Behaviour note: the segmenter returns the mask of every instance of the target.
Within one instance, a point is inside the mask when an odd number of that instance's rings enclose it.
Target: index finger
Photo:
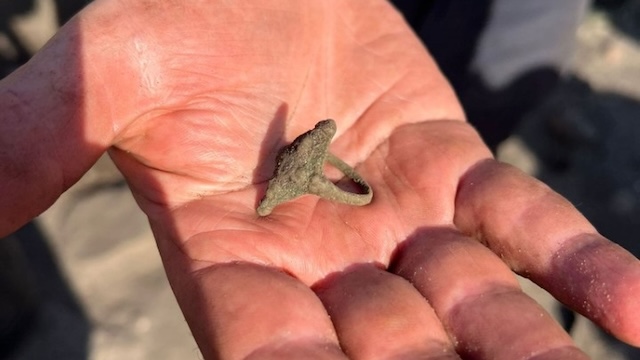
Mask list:
[[[565,199],[540,182],[512,167],[492,160],[487,160],[475,166],[460,181],[456,201],[455,224],[459,229],[479,239],[506,262],[514,271],[536,282],[565,304],[589,318],[622,340],[634,345],[640,345],[640,312],[637,301],[640,296],[640,261],[626,250],[601,236],[589,222]]]

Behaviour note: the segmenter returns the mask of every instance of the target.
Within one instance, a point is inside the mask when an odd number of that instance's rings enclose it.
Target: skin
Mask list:
[[[0,184],[0,233],[7,234],[48,207],[107,150],[126,178],[142,210],[148,215],[173,290],[205,358],[306,358],[329,359],[360,358],[585,358],[568,337],[541,308],[521,292],[511,270],[526,275],[624,341],[640,346],[640,264],[635,257],[601,236],[568,202],[539,182],[513,168],[497,163],[471,126],[465,123],[461,107],[431,58],[399,16],[384,0],[370,0],[365,7],[354,1],[234,1],[150,1],[98,0],[69,22],[35,58],[0,84]],[[278,207],[269,217],[259,218],[254,211],[272,172],[276,151],[325,117],[338,120],[338,132],[329,150],[349,164],[360,164],[356,169],[377,193],[370,205],[358,208],[305,196]]]

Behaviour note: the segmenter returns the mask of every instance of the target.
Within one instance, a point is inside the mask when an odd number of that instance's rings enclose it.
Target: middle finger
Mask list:
[[[515,276],[506,265],[488,249],[476,241],[461,234],[453,229],[442,228],[417,231],[404,245],[396,259],[392,270],[409,281],[428,299],[447,330],[455,340],[456,350],[464,357],[495,359],[546,358],[587,359],[585,355],[576,347],[568,335],[541,306],[521,291]]]
[[[335,326],[342,348],[349,357],[356,359],[420,358],[459,359],[455,352],[451,343],[439,320],[428,303],[410,283],[371,264],[360,264],[330,276],[314,288],[325,306]]]

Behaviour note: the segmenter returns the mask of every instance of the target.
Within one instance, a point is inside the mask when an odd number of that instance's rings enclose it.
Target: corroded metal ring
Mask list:
[[[328,152],[328,147],[336,131],[335,121],[328,119],[319,122],[313,129],[299,136],[289,145],[283,148],[277,158],[276,168],[273,176],[269,183],[265,194],[256,210],[260,216],[269,215],[276,206],[305,194],[313,194],[329,200],[357,206],[369,204],[373,196],[373,191],[364,179],[352,168],[340,159]],[[325,177],[323,169],[325,161],[335,167],[361,187],[363,193],[352,193],[341,189]]]

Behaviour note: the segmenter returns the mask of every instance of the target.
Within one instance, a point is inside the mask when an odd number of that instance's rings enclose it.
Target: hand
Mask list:
[[[581,356],[566,333],[532,300],[521,292],[511,269],[536,281],[564,302],[625,340],[640,345],[640,312],[635,305],[640,292],[640,265],[636,258],[600,236],[570,204],[534,179],[495,161],[472,128],[463,122],[463,115],[452,92],[416,38],[386,2],[376,0],[358,8],[353,1],[300,2],[294,1],[247,2],[194,1],[185,6],[172,2],[102,0],[83,11],[45,51],[52,52],[73,34],[83,34],[80,59],[92,59],[83,66],[85,112],[96,116],[84,123],[101,151],[111,145],[110,154],[127,179],[142,209],[149,217],[170,282],[203,353],[208,358],[278,357],[309,358],[425,357],[438,355],[492,358],[515,358],[541,354],[566,358]],[[339,130],[330,150],[356,168],[375,190],[372,204],[353,208],[307,196],[277,207],[269,217],[259,218],[254,211],[272,171],[277,150],[323,118],[335,118]],[[96,151],[59,157],[70,163],[100,153]]]

